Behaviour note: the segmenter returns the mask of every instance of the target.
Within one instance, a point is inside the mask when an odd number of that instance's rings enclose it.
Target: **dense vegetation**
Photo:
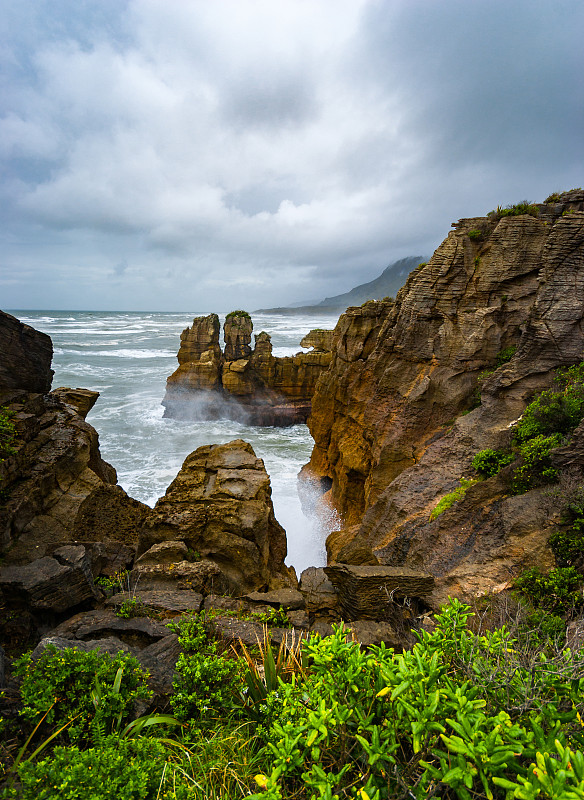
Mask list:
[[[43,718],[31,746],[44,737],[48,746],[33,757],[24,754],[9,774],[2,796],[26,800],[111,798],[117,800],[182,800],[188,798],[354,798],[376,800],[395,798],[504,798],[568,800],[584,797],[584,699],[583,656],[568,650],[560,651],[548,637],[533,638],[518,628],[512,633],[504,627],[489,631],[478,629],[468,607],[453,599],[437,618],[434,632],[421,632],[413,649],[399,654],[382,646],[365,649],[348,639],[341,626],[328,638],[313,637],[295,652],[274,654],[268,646],[242,657],[220,652],[203,627],[204,619],[186,616],[176,627],[186,651],[178,674],[174,707],[182,725],[170,717],[152,715],[125,722],[132,700],[141,695],[144,684],[139,670],[129,657],[46,650],[34,665],[28,656],[21,663],[24,728]]]

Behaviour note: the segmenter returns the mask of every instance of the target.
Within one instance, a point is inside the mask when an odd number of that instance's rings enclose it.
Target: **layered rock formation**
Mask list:
[[[329,499],[344,518],[343,528],[328,539],[329,559],[346,563],[400,566],[426,571],[436,578],[431,600],[436,606],[450,594],[467,597],[501,586],[525,567],[554,563],[546,541],[555,521],[549,495],[543,488],[512,497],[502,475],[469,487],[464,500],[430,522],[428,517],[440,498],[460,485],[460,478],[476,476],[470,461],[479,450],[508,443],[509,427],[520,416],[532,395],[551,384],[555,368],[582,361],[584,348],[584,192],[580,190],[562,194],[556,202],[539,205],[537,214],[461,219],[427,264],[415,269],[394,302],[372,302],[345,312],[334,331],[332,364],[317,385],[309,426],[316,442],[306,476],[330,482]],[[581,471],[583,461],[563,455]],[[499,367],[502,351],[514,356]]]
[[[275,519],[271,497],[270,482],[262,460],[257,458],[251,446],[240,439],[227,444],[202,446],[188,456],[176,478],[156,506],[141,535],[139,553],[150,553],[162,543],[175,542],[171,559],[164,559],[160,550],[154,560],[157,568],[151,569],[142,556],[136,564],[141,587],[149,588],[150,582],[167,581],[178,574],[185,585],[190,580],[196,590],[205,588],[196,581],[208,580],[207,592],[214,580],[215,592],[226,589],[238,594],[256,590],[296,584],[295,575],[284,564],[287,548],[285,531]],[[189,564],[186,560],[188,549],[203,560]]]
[[[224,327],[225,348],[223,353],[219,344],[220,326],[217,314],[195,318],[191,327],[183,331],[178,355],[179,367],[168,379],[164,403],[166,417],[207,419],[230,418],[245,421],[255,425],[288,425],[305,422],[310,412],[311,401],[318,378],[327,367],[331,360],[330,345],[332,332],[314,330],[301,342],[302,346],[315,348],[310,352],[288,357],[273,357],[271,338],[265,331],[255,336],[255,348],[251,349],[252,321],[246,312],[233,312],[227,316]]]

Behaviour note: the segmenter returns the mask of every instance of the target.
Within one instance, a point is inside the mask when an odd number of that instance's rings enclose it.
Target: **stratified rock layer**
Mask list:
[[[564,193],[557,203],[539,206],[539,215],[461,219],[427,264],[415,269],[393,303],[376,302],[348,310],[335,328],[331,366],[318,383],[309,425],[316,444],[305,476],[331,479],[330,499],[344,518],[344,529],[330,538],[329,554],[338,561],[408,567],[431,573],[437,581],[431,598],[436,605],[450,594],[468,597],[498,588],[527,566],[551,566],[554,561],[546,541],[555,523],[553,506],[543,489],[512,498],[502,475],[474,485],[464,499],[430,523],[429,516],[440,498],[460,485],[461,477],[477,477],[470,462],[479,449],[504,446],[509,440],[509,426],[519,417],[533,394],[551,384],[555,368],[582,361],[584,351],[584,191]],[[498,366],[498,356],[504,350],[513,355],[509,362]],[[564,452],[564,460],[579,461]]]
[[[269,478],[262,460],[256,457],[251,445],[240,439],[227,444],[203,446],[187,457],[179,473],[163,497],[158,501],[141,537],[139,552],[144,553],[160,542],[173,541],[175,550],[182,542],[203,561],[189,565],[187,561],[176,561],[175,566],[161,555],[159,567],[150,559],[137,563],[136,567],[142,575],[141,586],[146,580],[163,581],[174,573],[186,572],[182,580],[188,583],[187,572],[197,573],[207,564],[214,567],[232,591],[241,594],[258,589],[292,585],[295,581],[284,564],[286,553],[286,533],[274,517]],[[201,590],[194,583],[192,589]]]
[[[208,419],[231,418],[262,426],[275,425],[290,425],[307,421],[317,380],[330,363],[330,331],[313,331],[302,341],[302,346],[315,348],[310,353],[299,353],[292,357],[273,357],[270,335],[263,331],[255,337],[255,349],[250,346],[253,326],[251,318],[244,312],[233,312],[227,316],[224,327],[225,351],[221,351],[219,340],[220,327],[217,315],[194,318],[192,327],[183,331],[178,355],[179,367],[168,379],[164,403],[166,417]]]

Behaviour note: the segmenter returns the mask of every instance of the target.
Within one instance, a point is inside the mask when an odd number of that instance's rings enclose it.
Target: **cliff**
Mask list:
[[[436,580],[432,603],[436,605],[450,594],[469,597],[505,583],[525,567],[554,564],[546,539],[558,520],[547,492],[541,488],[513,497],[500,476],[471,485],[462,501],[430,522],[430,515],[440,498],[459,487],[461,479],[477,478],[470,461],[480,449],[500,447],[509,442],[509,428],[521,415],[532,396],[552,383],[555,368],[581,362],[584,350],[584,192],[577,189],[519,215],[494,213],[486,217],[460,220],[430,260],[413,271],[394,302],[373,302],[346,311],[334,331],[332,364],[318,382],[308,423],[316,444],[304,476],[318,480],[343,519],[343,529],[331,535],[327,544],[331,561],[411,567],[429,572]]]
[[[270,336],[265,331],[255,336],[255,347],[251,348],[253,322],[246,312],[233,312],[228,314],[224,326],[224,351],[219,347],[220,323],[216,314],[195,318],[192,326],[183,331],[178,355],[179,367],[167,380],[166,393],[163,402],[166,417],[206,419],[230,418],[261,426],[277,425],[282,426],[305,422],[310,412],[312,396],[319,376],[328,367],[331,358],[330,349],[326,350],[328,332],[314,331],[303,340],[302,346],[314,348],[311,352],[285,357],[273,356]]]

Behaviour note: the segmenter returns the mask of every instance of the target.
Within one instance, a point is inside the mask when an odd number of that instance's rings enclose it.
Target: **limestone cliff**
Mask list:
[[[525,567],[553,563],[546,541],[554,521],[549,498],[542,489],[511,497],[499,476],[470,487],[464,500],[431,522],[428,516],[440,498],[458,486],[462,477],[472,477],[471,459],[480,449],[499,446],[509,438],[508,427],[520,416],[532,395],[552,383],[554,368],[582,361],[584,350],[584,191],[574,190],[523,215],[461,219],[429,261],[415,269],[393,303],[376,302],[346,311],[335,328],[331,366],[318,382],[308,423],[316,443],[310,464],[304,473],[331,485],[329,498],[345,520],[343,530],[329,537],[329,558],[343,562],[405,566],[427,571],[436,578],[433,602],[443,601],[448,593],[466,596],[493,589]],[[514,357],[499,367],[502,351]],[[493,373],[478,380],[485,370]]]
[[[255,348],[251,348],[253,322],[246,312],[236,311],[228,314],[224,326],[225,349],[222,353],[219,341],[220,326],[217,314],[195,318],[191,327],[183,331],[178,355],[179,367],[168,379],[164,403],[166,417],[207,419],[230,418],[245,421],[255,425],[288,425],[305,422],[310,412],[311,401],[318,378],[330,363],[330,331],[312,331],[302,342],[303,347],[314,347],[310,353],[299,353],[291,357],[277,357],[272,354],[272,345],[270,335],[263,331],[255,337]]]

